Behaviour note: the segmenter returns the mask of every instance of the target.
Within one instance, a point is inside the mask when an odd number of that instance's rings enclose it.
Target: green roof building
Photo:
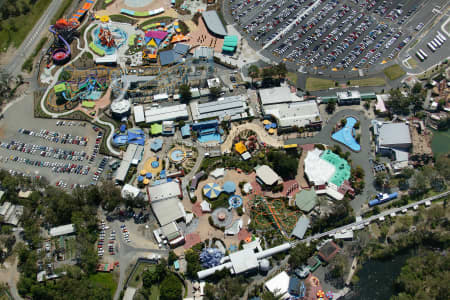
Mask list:
[[[335,167],[335,171],[333,175],[329,181],[339,187],[340,186],[342,185],[344,181],[349,179],[351,174],[351,168],[347,161],[336,154],[329,150],[327,150],[321,155],[321,159],[322,159],[330,163]]]
[[[66,91],[67,88],[65,83],[64,82],[59,84],[58,84],[54,86],[54,91],[56,94]]]
[[[313,187],[311,190],[302,190],[296,194],[295,201],[296,206],[301,210],[306,213],[309,213],[317,204],[317,195]]]
[[[153,123],[155,124],[152,124],[150,129],[151,135],[158,135],[162,133],[162,125],[157,123]]]

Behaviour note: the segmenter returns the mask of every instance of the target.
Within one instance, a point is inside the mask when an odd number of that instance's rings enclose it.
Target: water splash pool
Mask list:
[[[185,155],[185,154],[182,150],[178,149],[176,149],[172,151],[170,155],[170,159],[174,162],[180,162],[184,159]]]
[[[332,135],[332,139],[337,141],[343,144],[352,150],[357,152],[361,150],[361,146],[359,145],[355,139],[355,132],[354,125],[358,122],[356,121],[358,120],[353,117],[347,117],[345,126],[340,130],[333,134]]]

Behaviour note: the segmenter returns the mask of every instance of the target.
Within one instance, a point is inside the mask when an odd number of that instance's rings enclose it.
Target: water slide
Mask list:
[[[53,25],[49,26],[49,31],[55,35],[64,43],[65,47],[65,49],[63,48],[59,48],[53,51],[52,56],[53,60],[56,62],[62,63],[63,62],[69,58],[70,58],[71,52],[70,46],[68,42],[59,34],[56,32]]]

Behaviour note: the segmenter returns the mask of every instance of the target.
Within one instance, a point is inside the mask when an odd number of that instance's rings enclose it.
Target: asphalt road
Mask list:
[[[345,109],[334,114],[323,127],[321,131],[313,137],[309,138],[299,138],[286,140],[285,144],[306,144],[319,143],[329,145],[339,145],[344,152],[347,151],[351,153],[350,156],[354,166],[360,166],[364,169],[365,175],[364,181],[366,182],[363,192],[354,198],[350,203],[355,212],[358,216],[363,205],[368,202],[370,196],[376,193],[375,187],[371,184],[374,180],[371,164],[368,159],[372,157],[371,150],[370,133],[369,129],[370,125],[370,120],[365,116],[364,112],[350,109]],[[361,148],[361,152],[354,152],[345,146],[331,139],[332,130],[334,125],[338,123],[342,119],[348,116],[352,116],[360,121],[361,138],[360,142]]]
[[[4,67],[5,72],[13,76],[20,74],[22,65],[28,57],[34,50],[38,42],[42,32],[50,25],[50,21],[53,17],[59,8],[63,1],[59,0],[53,0],[49,5],[46,10],[25,39],[15,53],[14,57],[12,57],[9,64]]]

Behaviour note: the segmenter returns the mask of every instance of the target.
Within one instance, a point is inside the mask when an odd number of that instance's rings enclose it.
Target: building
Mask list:
[[[187,124],[183,126],[180,129],[182,138],[189,138],[191,135],[191,129],[189,124]]]
[[[162,135],[167,136],[171,136],[175,134],[175,126],[174,121],[163,121],[162,124]]]
[[[115,177],[115,181],[119,183],[123,183],[125,179],[129,169],[132,163],[137,164],[136,160],[136,152],[138,152],[142,153],[143,149],[143,146],[140,146],[136,144],[129,144],[125,153],[124,154],[119,168],[117,169]]]
[[[147,194],[153,211],[160,225],[163,226],[186,218],[186,214],[183,206],[180,200],[178,200],[182,198],[182,194],[181,189],[179,183],[175,181],[170,181],[172,182],[168,182],[147,188]]]
[[[76,232],[75,225],[73,224],[66,224],[68,225],[64,225],[51,228],[49,232],[51,237],[55,237],[72,234]]]
[[[187,120],[189,116],[186,104],[178,104],[180,105],[175,105],[159,107],[146,107],[139,105],[134,107],[134,114],[135,122],[138,123],[145,121],[147,124],[161,122],[166,121],[170,121]]]
[[[302,127],[321,128],[322,122],[318,106],[315,100],[303,101],[303,97],[298,97],[296,94],[292,93],[288,86],[283,86],[274,88],[260,89],[259,92],[259,98],[264,115],[267,118],[271,118],[275,119],[280,129],[287,129],[295,127]]]
[[[294,236],[298,238],[299,239],[303,239],[304,236],[310,224],[310,220],[304,215],[302,215],[297,222],[296,225],[291,234],[291,236]]]
[[[130,101],[125,99],[120,99],[122,100],[116,100],[111,103],[110,107],[113,118],[117,119],[118,120],[126,120],[130,114],[131,112],[131,106]]]
[[[106,55],[102,57],[96,56],[95,61],[95,62],[98,66],[99,64],[104,65],[108,65],[113,66],[117,65],[117,61],[118,61],[117,55],[113,54],[114,55]]]
[[[246,108],[247,110],[247,104],[244,97],[241,95],[236,96],[229,96],[219,100],[202,103],[197,102],[192,102],[190,106],[192,114],[192,117],[195,121],[204,119],[208,119],[217,118],[221,121],[228,116],[232,120],[239,120],[247,117]]]
[[[23,213],[24,206],[20,205],[16,205],[9,202],[4,202],[0,207],[0,215],[3,219],[2,223],[11,225],[16,226],[17,226]],[[0,199],[3,197],[4,193],[3,191],[0,191]]]
[[[259,269],[265,272],[268,272],[268,258],[273,255],[289,250],[291,248],[291,244],[287,243],[268,249],[260,251],[263,248],[260,248],[259,243],[254,243],[251,247],[247,247],[242,250],[234,252],[229,255],[222,258],[221,260],[221,264],[217,266],[197,272],[198,277],[200,280],[213,275],[217,271],[225,269],[229,269],[231,274],[242,274],[254,272]]]
[[[195,191],[197,188],[199,181],[204,178],[207,178],[207,173],[203,171],[201,171],[195,175],[192,179],[191,181],[190,188],[191,191]]]
[[[171,222],[153,231],[155,238],[156,239],[158,243],[160,243],[164,240],[168,240],[167,241],[171,247],[175,247],[183,243],[184,243],[185,239],[183,235],[182,231],[179,227],[176,222]]]
[[[408,161],[409,155],[409,151],[412,145],[411,136],[408,124],[404,123],[397,123],[379,122],[375,120],[372,121],[374,136],[375,136],[376,152],[382,155],[390,156],[397,161]]]
[[[339,246],[337,245],[332,241],[329,241],[319,249],[319,251],[318,255],[323,262],[329,263],[337,254],[340,250],[341,250]]]
[[[306,289],[303,282],[298,278],[295,276],[291,276],[289,280],[289,283],[288,292],[290,296],[298,297],[302,298],[305,296],[306,290]]]
[[[306,177],[310,184],[314,186],[316,194],[325,194],[337,200],[341,200],[347,192],[353,193],[353,191],[348,180],[350,178],[351,168],[347,161],[329,150],[322,151],[316,148],[308,152],[304,161],[304,172]]]
[[[209,89],[213,88],[217,88],[221,86],[221,82],[220,82],[219,78],[215,77],[216,78],[207,79],[207,85]]]
[[[270,166],[264,165],[259,166],[255,167],[256,177],[257,182],[261,184],[262,185],[269,186],[273,186],[277,184],[281,179],[278,174],[269,167]]]
[[[121,192],[122,199],[123,198],[131,197],[133,199],[144,196],[144,193],[138,188],[129,184],[125,184],[122,189]]]
[[[275,296],[280,298],[281,299],[288,299],[290,298],[289,289],[290,278],[288,274],[284,271],[267,281],[264,285],[267,290]]]
[[[337,92],[337,101],[339,105],[351,105],[360,104],[361,99],[361,95],[359,91],[354,90],[352,91],[348,90],[348,91],[341,92]]]
[[[284,129],[296,127],[300,128],[301,127],[314,128],[321,129],[322,122],[318,106],[315,100],[311,100],[307,101],[276,104],[264,106],[264,116],[270,116],[276,119],[279,128]]]
[[[311,212],[317,204],[317,195],[313,187],[311,190],[304,190],[304,189],[297,193],[295,197],[295,203],[298,208],[304,212],[307,213]]]
[[[194,59],[203,60],[212,60],[214,56],[214,49],[210,47],[202,46],[198,46],[200,47],[195,48],[194,53],[193,55]]]
[[[223,37],[227,35],[227,31],[224,25],[219,17],[216,10],[210,10],[209,11],[205,11],[202,13],[202,17],[204,21],[206,26],[211,34],[219,37]]]

